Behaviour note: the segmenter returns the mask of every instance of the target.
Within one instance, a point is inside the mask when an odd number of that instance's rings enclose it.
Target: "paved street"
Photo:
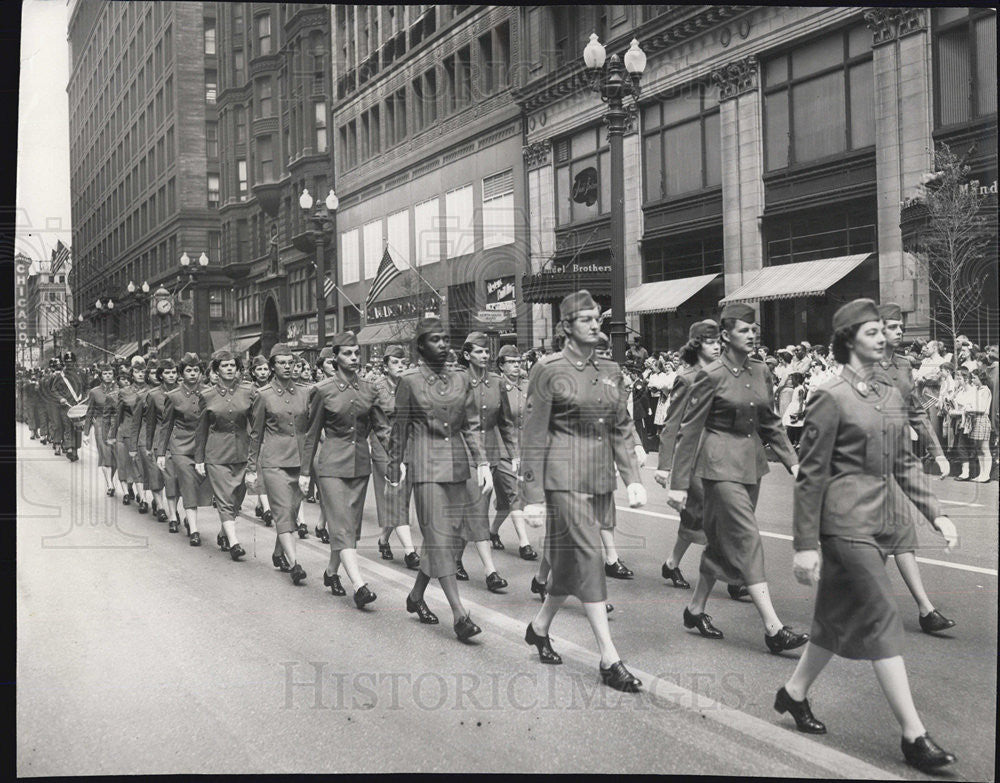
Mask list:
[[[553,645],[566,661],[562,667],[543,667],[521,637],[539,602],[527,589],[535,566],[519,559],[509,523],[501,534],[508,551],[495,554],[497,568],[511,583],[506,595],[489,594],[478,558],[470,549],[463,560],[472,579],[460,589],[483,633],[467,646],[455,640],[443,594],[433,585],[427,602],[443,621],[438,627],[421,626],[403,607],[413,577],[394,538],[397,561],[385,563],[377,555],[374,499],[369,495],[360,553],[362,570],[379,599],[365,612],[321,587],[327,549],[312,534],[299,548],[308,579],[300,588],[270,566],[274,533],[257,520],[248,501],[236,526],[249,557],[235,564],[213,544],[219,526],[213,509],[203,511],[201,548],[105,494],[91,449],[74,465],[34,442],[18,424],[18,573],[17,770],[19,775],[305,772],[638,772],[806,777],[922,778],[902,762],[897,727],[868,664],[834,659],[809,696],[830,733],[808,738],[771,708],[774,693],[794,666],[796,653],[770,656],[752,606],[731,601],[718,587],[707,609],[726,639],[712,642],[682,628],[681,613],[689,593],[667,585],[658,575],[678,522],[647,468],[650,505],[633,512],[619,496],[618,537],[622,560],[637,573],[633,581],[609,580],[612,634],[628,667],[644,681],[643,694],[620,694],[598,684],[596,646],[578,605],[569,604],[552,627]],[[892,563],[888,564],[905,622],[907,667],[918,708],[932,736],[958,756],[955,779],[994,779],[997,624],[997,485],[935,483],[963,539],[949,555],[922,529],[922,577],[939,610],[959,623],[952,633],[935,639],[920,633],[915,606]],[[772,595],[783,623],[806,630],[811,619],[812,593],[791,577],[791,478],[774,465],[762,488],[759,512]],[[680,565],[690,581],[697,577],[698,547]],[[319,506],[305,505],[311,532]]]

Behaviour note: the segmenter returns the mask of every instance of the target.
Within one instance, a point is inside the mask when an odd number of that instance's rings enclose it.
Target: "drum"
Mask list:
[[[88,402],[85,400],[70,407],[67,412],[67,416],[72,423],[78,427],[82,427],[88,410]]]

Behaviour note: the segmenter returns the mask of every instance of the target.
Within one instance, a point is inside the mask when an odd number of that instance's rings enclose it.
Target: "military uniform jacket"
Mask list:
[[[908,418],[909,424],[927,446],[928,451],[935,457],[943,456],[943,450],[927,413],[920,401],[920,396],[915,387],[912,375],[912,364],[905,358],[893,353],[892,357],[880,361],[879,365],[900,393]]]
[[[748,358],[743,367],[737,367],[725,353],[697,373],[676,439],[671,477],[671,490],[687,490],[692,475],[705,479],[754,485],[769,471],[762,442],[768,442],[779,459],[788,469],[798,461],[779,419],[771,408],[772,388],[769,372],[763,362]]]
[[[544,503],[546,490],[604,494],[612,492],[616,487],[615,465],[626,485],[639,481],[639,467],[633,448],[631,419],[627,411],[627,391],[621,370],[614,362],[592,356],[581,356],[568,346],[563,351],[544,358],[533,367],[529,378],[524,426],[521,438],[521,470],[525,503]]]
[[[163,427],[166,410],[166,396],[169,390],[161,385],[149,390],[144,408],[144,424],[143,428],[144,436],[143,443],[147,451],[154,453],[157,431]]]
[[[154,452],[157,457],[163,456],[168,452],[173,455],[180,455],[194,458],[195,449],[195,436],[200,417],[200,407],[201,389],[197,387],[192,390],[182,383],[177,388],[167,393],[165,399],[165,408],[163,425],[156,434]]]
[[[294,382],[287,388],[278,381],[274,380],[258,391],[251,407],[250,426],[250,441],[248,462],[261,468],[302,468],[305,462],[305,440],[309,422],[308,413],[308,388]]]
[[[147,385],[140,395],[138,401],[138,415],[135,419],[138,425],[135,441],[136,444],[146,448],[146,444],[152,433],[149,433],[147,425],[151,408],[150,395],[157,390],[160,389],[160,385]],[[155,428],[155,416],[154,414],[153,423]]]
[[[475,371],[470,368],[464,373],[468,376],[471,393],[468,400],[470,418],[478,415],[478,432],[485,451],[485,459],[493,466],[499,464],[500,460],[509,457],[509,450],[513,448],[516,441],[513,422],[502,416],[502,380],[498,374],[487,371],[482,379],[476,376]]]
[[[98,433],[98,437],[107,437],[108,428],[105,410],[108,403],[108,399],[115,391],[114,385],[105,386],[101,384],[90,389],[87,394],[88,407],[84,421],[84,434],[89,434],[93,428]]]
[[[395,418],[395,396],[399,381],[394,381],[386,374],[372,381],[378,397],[378,403],[388,421],[390,429]],[[372,461],[377,465],[384,465],[388,463],[388,454],[386,446],[378,439],[373,431],[369,437],[369,443]]]
[[[129,451],[136,451],[137,447],[136,438],[139,432],[139,420],[141,416],[144,398],[148,388],[145,384],[141,385],[132,384],[121,389],[117,399],[117,412],[115,430],[117,434]]]
[[[508,433],[504,439],[507,453],[506,459],[520,458],[522,434],[525,420],[526,386],[524,380],[514,383],[505,378],[501,378],[501,406],[500,419],[508,429]],[[500,434],[503,438],[503,430]]]
[[[889,377],[878,368],[862,376],[846,365],[840,377],[817,389],[807,403],[799,451],[800,465],[795,487],[793,523],[794,530],[793,545],[796,551],[818,549],[820,534],[869,539],[888,533],[895,526],[908,524],[913,505],[930,521],[939,516],[938,502],[930,492],[928,480],[909,445],[908,416],[902,396]]]
[[[220,465],[238,464],[246,461],[249,449],[249,416],[253,400],[257,393],[251,384],[235,381],[233,385],[227,386],[221,383],[211,386],[201,394],[199,406],[199,421],[195,436],[194,462]]]
[[[388,451],[390,481],[398,481],[400,464],[407,453],[408,476],[413,483],[448,483],[465,481],[470,476],[468,451],[477,466],[485,462],[474,405],[470,402],[471,388],[467,374],[443,369],[440,376],[425,364],[406,370],[401,376],[395,398],[396,407]]]
[[[684,368],[677,373],[670,394],[666,419],[660,437],[657,469],[662,470],[671,470],[675,445],[681,422],[687,407],[694,381],[700,369],[696,364]]]
[[[373,435],[376,442],[388,445],[391,428],[387,417],[381,406],[377,389],[371,382],[358,376],[351,380],[338,373],[314,385],[309,398],[309,427],[305,445],[305,458],[301,474],[345,478],[357,478],[371,475],[372,457],[369,444],[369,434]],[[320,435],[324,430],[325,438],[320,446]],[[319,456],[314,465],[313,461],[318,449]]]

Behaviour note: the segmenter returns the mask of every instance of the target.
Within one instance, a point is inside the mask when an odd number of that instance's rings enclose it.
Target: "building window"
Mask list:
[[[208,157],[213,158],[218,157],[218,122],[206,122],[205,128],[206,142],[206,153]]]
[[[269,117],[273,115],[272,84],[270,78],[266,78],[257,81],[258,90],[257,111],[256,117]]]
[[[233,51],[234,76],[236,85],[242,85],[245,80],[245,55],[242,49],[238,49]]]
[[[410,229],[409,210],[405,209],[388,216],[387,221],[387,239],[389,251],[396,262],[409,265],[410,261]]]
[[[560,226],[610,213],[610,156],[603,127],[592,127],[567,139],[558,140],[554,146],[557,221]]]
[[[997,113],[996,40],[996,9],[938,8],[933,10],[935,97],[935,127],[947,127]]]
[[[359,283],[359,230],[355,228],[341,234],[341,244],[340,265],[341,280],[344,284]]]
[[[807,210],[790,215],[777,215],[764,221],[766,263],[770,266],[857,254],[877,252],[877,223],[874,199],[860,201],[838,206]]]
[[[218,208],[220,199],[220,182],[218,174],[207,174],[208,204],[209,208]],[[145,223],[145,218],[142,222]]]
[[[204,19],[204,52],[208,55],[216,55],[216,23],[214,19]]]
[[[326,105],[325,101],[317,101],[314,105],[315,129],[315,152],[326,152],[328,148],[327,129],[327,120]]]
[[[469,185],[447,192],[445,198],[446,258],[453,258],[469,254],[475,250],[474,232],[474,201],[472,185]]]
[[[246,201],[248,193],[247,176],[247,163],[245,159],[239,159],[237,162],[238,185],[239,201]]]
[[[363,231],[364,276],[366,280],[374,278],[381,260],[384,248],[383,243],[382,220],[378,219],[364,225]]]
[[[870,31],[863,24],[842,32],[816,40],[763,63],[766,168],[771,171],[825,158],[851,150],[873,146],[875,133],[874,88]]]
[[[245,110],[241,107],[237,107],[235,110],[236,140],[237,143],[246,143],[246,117]]]
[[[210,318],[221,319],[225,317],[225,310],[224,305],[225,293],[224,289],[212,287],[209,293],[209,314]]]
[[[257,139],[258,181],[264,183],[272,182],[275,180],[274,171],[273,148],[273,140],[271,136],[262,136]]]
[[[217,75],[215,70],[205,70],[205,100],[208,105],[215,105],[217,96]]]
[[[256,17],[257,35],[257,41],[258,45],[257,52],[258,55],[267,55],[271,53],[271,18],[269,14],[265,14],[260,16]]]
[[[695,85],[682,93],[643,108],[642,112],[644,177],[644,200],[648,203],[715,186],[721,185],[721,148],[720,119],[717,88],[701,85]]]
[[[483,179],[482,184],[483,205],[482,210],[483,238],[483,248],[487,249],[515,242],[515,220],[513,170],[508,170]]]

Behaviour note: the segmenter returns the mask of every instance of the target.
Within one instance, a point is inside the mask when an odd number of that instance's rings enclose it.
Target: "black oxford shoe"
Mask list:
[[[111,488],[107,489],[106,494],[109,497],[114,497],[115,495],[115,490],[114,488]]]
[[[606,669],[602,666],[599,667],[602,682],[612,688],[624,692],[637,692],[643,683],[628,671],[621,659]]]
[[[458,639],[463,642],[480,633],[482,629],[472,621],[470,615],[467,615],[454,624],[454,630]]]
[[[530,589],[531,592],[540,596],[541,600],[544,601],[547,593],[545,583],[538,582],[536,578],[532,577]]]
[[[901,747],[907,764],[926,772],[934,770],[954,763],[957,757],[941,748],[930,738],[929,734],[925,733],[911,742],[907,742],[904,737],[901,741]]]
[[[272,554],[272,562],[274,567],[279,569],[283,572],[290,572],[291,567],[283,553]]]
[[[438,624],[439,621],[436,615],[431,612],[423,599],[414,603],[407,594],[406,603],[406,609],[408,613],[416,613],[419,619],[422,624]]]
[[[521,559],[528,561],[533,561],[538,559],[538,554],[529,544],[523,547],[519,547],[519,555]]]
[[[665,562],[660,570],[663,578],[672,582],[674,587],[685,589],[690,589],[690,584],[684,578],[678,566],[670,569]]]
[[[233,561],[239,561],[241,557],[245,556],[246,553],[242,546],[238,543],[230,548],[229,552]]]
[[[743,602],[742,599],[749,598],[749,592],[746,585],[727,585],[727,591],[731,599]]]
[[[382,560],[393,561],[395,559],[389,541],[383,543],[380,539],[378,542],[378,549]]]
[[[544,664],[562,664],[562,658],[552,649],[550,639],[548,635],[543,636],[539,635],[535,632],[531,623],[526,627],[525,638],[525,642],[536,647],[538,651],[540,661]]]
[[[228,538],[225,533],[220,532],[217,537],[217,544],[222,552],[231,550],[230,549]]]
[[[407,568],[411,570],[418,570],[420,565],[420,557],[418,553],[414,551],[405,555],[404,558],[404,562]]]
[[[767,647],[772,654],[778,654],[786,650],[791,650],[803,646],[809,639],[808,633],[795,633],[789,626],[783,626],[774,636],[765,635],[765,642]]]
[[[780,714],[789,713],[794,718],[797,730],[804,733],[815,734],[826,734],[826,728],[824,724],[815,718],[811,711],[807,697],[799,702],[791,698],[783,686],[777,692],[773,708]]]
[[[169,520],[168,528],[168,532],[172,534],[178,533],[179,529],[179,522],[175,519],[171,519],[173,520]]]
[[[700,634],[704,637],[714,639],[720,639],[724,638],[723,633],[712,625],[712,618],[707,614],[703,612],[696,615],[692,614],[686,606],[683,613],[683,623],[686,628],[697,628]]]
[[[322,543],[329,544],[330,542],[330,538],[329,533],[327,528],[323,528],[315,527],[315,533]]]
[[[361,609],[366,605],[376,600],[377,596],[375,593],[368,588],[367,584],[364,584],[354,592],[354,601],[357,607]]]
[[[486,585],[489,591],[496,593],[504,589],[508,586],[508,582],[504,579],[495,571],[486,577]]]
[[[954,627],[956,623],[952,620],[945,617],[936,609],[925,615],[919,617],[919,622],[922,632],[929,634],[934,634],[944,630]]]
[[[469,581],[469,576],[464,567],[460,559],[457,563],[456,579],[459,581]]]
[[[273,526],[274,520],[272,511],[269,509],[264,512],[262,517],[266,527],[270,527]]]
[[[308,537],[308,530],[307,526],[303,522],[303,524],[298,525],[297,531],[300,539],[304,539]]]
[[[299,585],[303,581],[304,581],[307,575],[302,566],[296,562],[290,572],[291,579],[295,585]]]
[[[614,607],[611,603],[606,603],[605,606],[607,615],[613,612],[614,611]]]
[[[138,512],[141,514],[145,514],[149,512],[149,505],[146,501],[140,500],[138,504]]]
[[[340,578],[338,574],[330,575],[324,571],[324,587],[331,587],[331,593],[336,596],[342,596],[346,595],[346,591],[342,586]]]
[[[500,539],[498,534],[490,533],[490,540],[492,549],[500,551],[505,549],[504,545]]]
[[[605,572],[606,576],[619,579],[631,579],[635,574],[625,566],[619,558],[615,563],[605,563]]]
[[[129,495],[123,495],[122,500],[122,505],[127,506],[131,504],[131,499]]]
[[[167,523],[168,519],[167,512],[162,508],[157,510],[156,516],[159,523]]]
[[[195,547],[200,547],[201,543],[200,534],[199,532],[195,532],[190,534],[189,541],[189,545]]]
[[[262,519],[264,511],[262,504],[255,505],[255,516]]]

